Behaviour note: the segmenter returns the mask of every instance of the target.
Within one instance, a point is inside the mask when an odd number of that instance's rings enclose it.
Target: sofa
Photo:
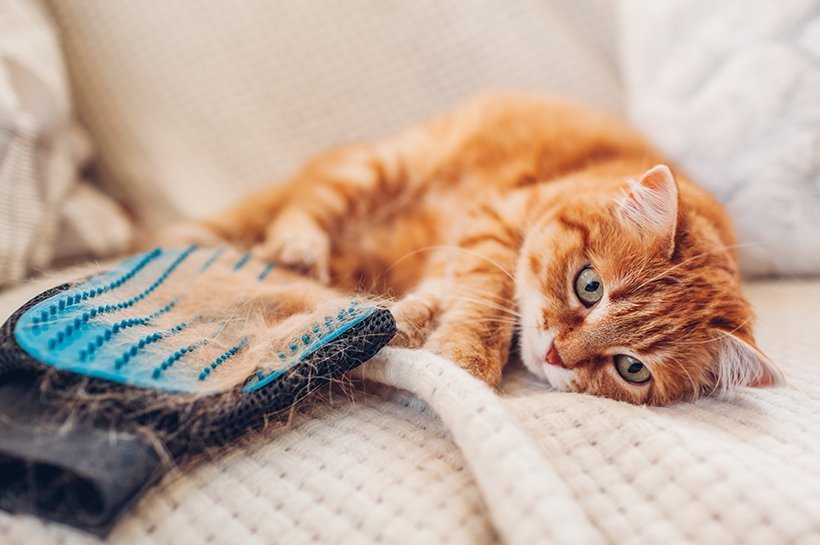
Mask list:
[[[318,401],[279,420],[260,433],[196,465],[171,472],[113,529],[109,543],[484,543],[820,543],[820,231],[820,4],[815,0],[742,2],[558,0],[387,3],[369,0],[340,3],[194,0],[107,2],[103,0],[0,0],[0,147],[0,316],[4,319],[29,298],[51,286],[105,267],[150,231],[173,221],[212,213],[255,187],[281,180],[309,155],[340,142],[383,136],[449,107],[470,94],[492,88],[521,88],[570,96],[628,117],[680,165],[726,203],[738,229],[745,292],[755,309],[758,344],[787,375],[783,388],[750,389],[658,409],[553,390],[511,360],[499,389],[491,389],[451,363],[424,351],[386,349],[342,385],[322,391]],[[100,538],[31,517],[0,512],[0,544],[99,544]]]

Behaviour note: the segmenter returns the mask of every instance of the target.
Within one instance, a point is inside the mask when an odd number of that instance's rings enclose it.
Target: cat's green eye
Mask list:
[[[631,383],[638,384],[644,383],[650,380],[651,375],[647,367],[641,362],[635,358],[627,355],[616,355],[614,358],[615,367],[621,377],[625,380]]]
[[[602,279],[595,269],[588,265],[579,272],[575,280],[574,292],[584,306],[591,307],[602,299],[604,291]]]

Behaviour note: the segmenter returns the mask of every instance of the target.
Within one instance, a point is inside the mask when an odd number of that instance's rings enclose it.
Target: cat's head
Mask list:
[[[560,390],[582,392],[636,403],[663,404],[719,392],[736,385],[761,386],[782,383],[782,373],[756,348],[751,331],[752,310],[740,291],[739,277],[732,253],[730,229],[720,206],[704,193],[687,185],[683,194],[667,166],[657,166],[623,187],[580,183],[561,196],[561,206],[548,207],[525,238],[517,273],[517,297],[521,314],[520,353],[528,368]]]

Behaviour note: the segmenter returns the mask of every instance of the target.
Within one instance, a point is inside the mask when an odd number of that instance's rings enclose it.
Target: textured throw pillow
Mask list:
[[[33,0],[0,0],[0,287],[20,280],[30,273],[44,268],[57,259],[63,260],[91,254],[99,256],[123,250],[130,235],[129,223],[119,208],[89,185],[78,182],[78,174],[90,151],[87,139],[72,121],[69,91],[56,35],[43,6]]]
[[[820,275],[820,0],[732,0],[713,2],[690,0],[625,0],[622,5],[622,52],[628,106],[632,119],[681,166],[726,204],[734,219],[740,242],[741,266],[747,275]]]
[[[310,154],[350,140],[378,138],[449,107],[466,96],[490,88],[524,88],[569,94],[615,110],[620,108],[620,86],[616,68],[614,6],[606,0],[544,2],[540,0],[442,2],[435,0],[388,2],[381,0],[271,2],[267,0],[227,2],[220,0],[132,0],[123,3],[106,0],[51,0],[50,4],[61,30],[81,117],[93,135],[109,190],[125,197],[142,220],[153,227],[178,217],[211,213],[255,187],[282,179]]]

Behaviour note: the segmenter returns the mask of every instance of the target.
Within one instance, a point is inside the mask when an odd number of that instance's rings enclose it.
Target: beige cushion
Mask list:
[[[453,105],[463,97],[490,87],[519,87],[566,93],[616,110],[620,106],[620,91],[615,65],[613,5],[605,0],[545,2],[534,0],[456,2],[357,0],[351,2],[246,0],[238,3],[215,0],[131,0],[123,3],[104,0],[51,1],[51,6],[62,33],[80,113],[99,147],[107,188],[126,199],[145,222],[155,226],[179,215],[192,216],[214,212],[253,187],[282,179],[310,154],[345,141],[380,137]]]

